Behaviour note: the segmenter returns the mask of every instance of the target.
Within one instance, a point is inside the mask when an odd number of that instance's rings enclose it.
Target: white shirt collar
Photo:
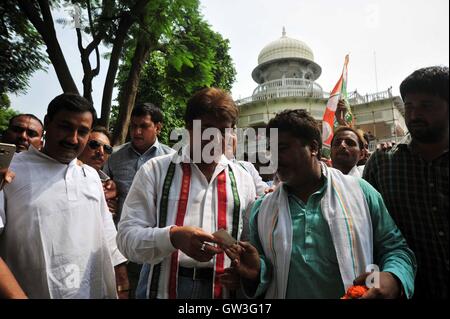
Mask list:
[[[26,151],[33,155],[42,158],[47,159],[47,160],[55,162],[61,165],[73,166],[76,165],[77,161],[77,158],[75,158],[70,162],[67,164],[62,163],[50,156],[46,154],[42,151],[37,150],[33,145],[30,145],[28,151]]]

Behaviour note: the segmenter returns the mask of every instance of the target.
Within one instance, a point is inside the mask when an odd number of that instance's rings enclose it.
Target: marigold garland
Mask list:
[[[369,289],[365,286],[360,285],[356,285],[348,288],[346,294],[340,299],[357,299],[363,296],[368,290]]]

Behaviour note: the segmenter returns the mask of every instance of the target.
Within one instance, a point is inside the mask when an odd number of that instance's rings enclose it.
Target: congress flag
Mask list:
[[[330,97],[327,103],[323,118],[322,127],[322,140],[324,148],[330,148],[334,130],[336,117],[335,119],[336,109],[337,109],[339,100],[344,99],[348,113],[345,117],[345,120],[351,123],[353,118],[350,109],[347,99],[347,67],[349,59],[349,55],[346,55],[343,70],[341,75],[339,79],[334,88],[330,94]]]

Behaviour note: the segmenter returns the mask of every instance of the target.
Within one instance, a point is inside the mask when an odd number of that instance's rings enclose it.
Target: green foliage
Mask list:
[[[7,94],[5,93],[0,93],[0,109],[5,109],[10,107],[10,100]]]
[[[2,133],[7,129],[9,122],[10,118],[11,118],[14,116],[19,114],[20,113],[10,108],[0,108],[0,133]]]
[[[169,139],[171,129],[184,126],[183,118],[186,102],[194,92],[204,87],[217,87],[230,91],[235,78],[236,72],[229,54],[229,41],[223,38],[220,34],[213,31],[209,25],[203,19],[198,8],[198,1],[192,0],[193,6],[188,8],[179,6],[179,10],[184,11],[185,14],[176,13],[177,19],[172,19],[169,28],[158,29],[163,33],[153,38],[158,38],[158,43],[150,54],[142,70],[140,82],[136,99],[136,104],[142,102],[151,102],[161,107],[164,113],[164,124],[160,139],[165,144],[174,144]],[[119,88],[119,102],[126,78],[130,69],[131,59],[133,55],[133,51],[128,51],[121,66],[116,84]]]
[[[20,10],[15,1],[0,1],[0,53],[0,93],[14,92],[15,93],[24,93],[28,87],[28,82],[30,77],[35,71],[44,69],[49,62],[45,53],[41,50],[43,43],[39,34]]]

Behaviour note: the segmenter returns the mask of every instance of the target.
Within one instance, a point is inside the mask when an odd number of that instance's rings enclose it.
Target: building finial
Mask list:
[[[284,25],[282,31],[282,36],[285,37],[286,35],[286,31]]]

